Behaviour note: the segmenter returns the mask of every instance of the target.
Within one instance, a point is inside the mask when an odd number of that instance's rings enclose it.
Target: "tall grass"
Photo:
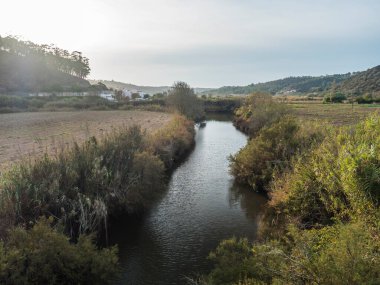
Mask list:
[[[166,126],[152,135],[148,135],[137,126],[121,129],[110,134],[99,141],[93,136],[82,145],[76,144],[70,148],[59,151],[53,156],[46,155],[34,160],[25,161],[4,175],[0,185],[0,206],[1,228],[2,234],[10,225],[22,225],[26,227],[36,222],[40,216],[51,216],[64,225],[65,230],[72,238],[81,234],[99,230],[107,226],[107,219],[111,216],[139,211],[148,206],[158,192],[164,185],[165,170],[170,169],[191,147],[193,143],[194,128],[192,122],[178,115]]]

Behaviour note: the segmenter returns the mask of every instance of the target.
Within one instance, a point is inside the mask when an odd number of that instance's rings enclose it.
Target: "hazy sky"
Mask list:
[[[131,83],[149,85],[171,85],[174,81],[183,80],[195,87],[215,87],[225,85],[243,85],[271,80],[292,75],[318,75],[363,70],[380,64],[380,0],[187,0],[1,0],[0,35],[12,34],[37,43],[53,43],[62,48],[81,51],[89,58],[92,70],[90,78],[99,79],[111,79]]]

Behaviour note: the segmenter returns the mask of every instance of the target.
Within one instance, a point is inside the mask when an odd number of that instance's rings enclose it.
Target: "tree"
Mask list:
[[[138,93],[132,93],[131,97],[133,100],[139,98],[141,98],[140,94]]]
[[[196,95],[194,91],[187,83],[183,82],[175,82],[172,87],[167,97],[167,102],[170,107],[180,113],[191,119],[196,120],[200,120],[204,115],[204,107],[201,101]]]

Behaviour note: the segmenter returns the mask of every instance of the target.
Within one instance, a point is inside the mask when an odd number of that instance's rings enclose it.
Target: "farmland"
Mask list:
[[[334,125],[349,125],[357,123],[363,119],[371,113],[380,111],[380,105],[371,104],[365,105],[353,104],[355,105],[347,104],[333,104],[311,103],[292,103],[288,105],[293,108],[293,109],[296,116],[302,119],[309,120],[326,121]]]
[[[75,141],[79,143],[92,136],[100,137],[113,130],[124,126],[139,125],[148,131],[156,130],[168,123],[172,116],[166,113],[159,113],[144,111],[88,111],[84,112],[48,112],[26,113],[0,114],[0,171],[8,167],[14,162],[19,160],[27,155],[39,156],[46,152],[53,153],[58,149],[66,146]]]

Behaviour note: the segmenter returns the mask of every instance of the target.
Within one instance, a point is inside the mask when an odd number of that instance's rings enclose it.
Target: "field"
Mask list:
[[[380,105],[371,104],[367,105],[357,104],[352,105],[350,104],[333,104],[311,103],[293,103],[289,104],[294,110],[296,115],[302,119],[321,120],[326,121],[332,124],[337,125],[348,125],[356,123],[373,112],[380,112]]]
[[[20,160],[28,155],[35,156],[39,156],[46,152],[53,153],[58,149],[66,146],[75,141],[82,142],[91,136],[100,137],[106,133],[124,126],[130,126],[136,124],[149,131],[153,131],[167,124],[172,116],[166,113],[151,112],[145,111],[85,111],[81,112],[47,112],[25,113],[0,114],[0,171],[9,167],[13,163]]]

